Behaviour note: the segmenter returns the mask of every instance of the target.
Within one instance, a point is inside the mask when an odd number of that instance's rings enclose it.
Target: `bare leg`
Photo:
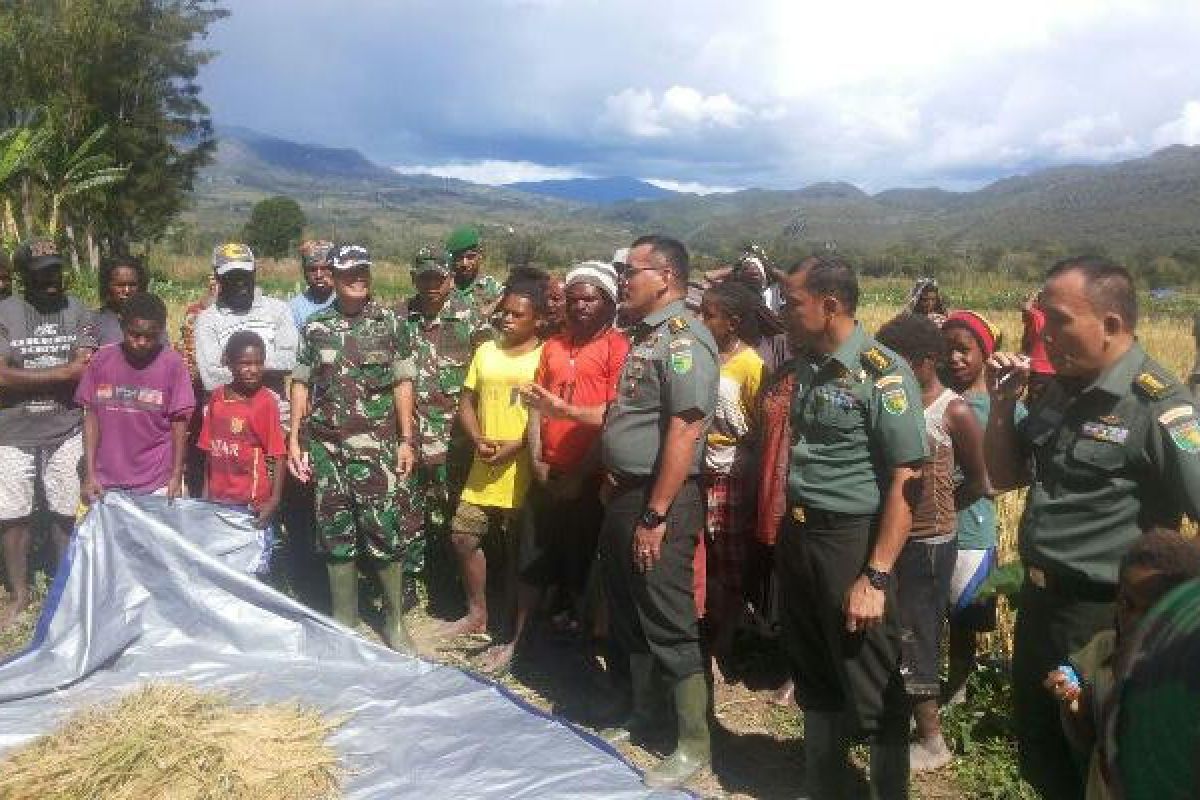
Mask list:
[[[56,569],[61,565],[70,543],[74,522],[72,518],[52,513],[48,515],[51,539],[55,548],[56,564]]]
[[[517,589],[517,604],[512,638],[506,643],[494,645],[482,654],[480,661],[480,667],[484,672],[495,673],[506,671],[511,663],[518,645],[527,628],[529,618],[541,605],[543,594],[541,587],[519,582]]]
[[[950,706],[966,700],[966,685],[970,674],[974,671],[976,664],[977,637],[975,631],[950,624],[948,651],[949,658],[947,682],[944,693],[946,697],[945,703]]]
[[[467,602],[467,614],[460,619],[442,626],[440,634],[446,637],[485,633],[487,628],[486,582],[487,564],[480,537],[456,532],[452,534],[451,541],[460,565]]]
[[[18,615],[30,605],[31,597],[29,584],[28,565],[31,546],[31,531],[29,517],[6,522],[2,534],[5,567],[11,593],[8,601],[0,612],[0,630],[6,630],[14,624]]]
[[[940,725],[938,704],[936,697],[926,697],[916,700],[913,705],[913,715],[916,723],[917,741],[910,746],[910,767],[912,771],[919,772],[934,770],[943,767],[952,760],[952,754],[944,741]]]

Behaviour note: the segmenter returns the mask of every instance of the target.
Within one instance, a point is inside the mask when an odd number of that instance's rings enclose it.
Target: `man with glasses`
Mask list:
[[[701,493],[697,483],[705,435],[715,408],[719,370],[716,345],[706,328],[683,306],[689,271],[688,253],[679,241],[653,234],[635,240],[621,275],[621,304],[631,323],[631,350],[620,373],[615,401],[609,407],[601,437],[602,463],[607,472],[608,504],[600,538],[601,566],[613,632],[629,660],[633,689],[633,712],[622,726],[602,733],[611,742],[642,739],[661,722],[656,711],[656,670],[661,670],[672,685],[678,730],[677,749],[644,777],[648,787],[680,786],[710,762],[710,735],[706,716],[709,702],[694,601],[692,565],[703,520]]]

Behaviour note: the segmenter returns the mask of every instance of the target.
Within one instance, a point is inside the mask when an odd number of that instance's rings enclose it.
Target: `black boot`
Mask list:
[[[849,743],[845,727],[845,721],[843,712],[826,712],[804,711],[804,741],[806,796],[812,800],[837,800],[848,797],[848,774],[847,762]]]

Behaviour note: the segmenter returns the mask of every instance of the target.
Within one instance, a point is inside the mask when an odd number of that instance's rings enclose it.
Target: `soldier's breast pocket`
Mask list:
[[[814,392],[813,400],[815,408],[812,414],[813,426],[813,437],[819,441],[832,442],[844,439],[865,426],[865,408],[860,400],[847,390],[823,387],[818,387]]]
[[[659,385],[655,362],[650,357],[633,351],[629,356],[626,364],[620,375],[618,390],[618,402],[626,406],[638,408],[652,406],[657,402]]]
[[[1065,465],[1071,473],[1085,478],[1093,476],[1107,476],[1119,472],[1125,468],[1127,462],[1125,449],[1122,443],[1094,438],[1085,434],[1080,436],[1071,448]]]

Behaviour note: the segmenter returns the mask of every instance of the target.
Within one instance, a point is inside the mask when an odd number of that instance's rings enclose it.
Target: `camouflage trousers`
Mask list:
[[[473,451],[455,440],[442,463],[421,463],[415,471],[414,491],[419,495],[424,517],[424,531],[409,544],[404,561],[406,574],[420,574],[426,565],[427,538],[447,534],[456,505],[470,467]]]
[[[400,481],[395,471],[396,449],[394,442],[385,442],[368,435],[357,435],[341,441],[324,441],[314,437],[309,439],[309,450],[315,483],[315,501],[318,545],[326,556],[339,560],[354,559],[362,550],[371,558],[386,561],[401,561],[410,542],[420,534],[423,524],[420,497],[413,490],[413,481]]]

